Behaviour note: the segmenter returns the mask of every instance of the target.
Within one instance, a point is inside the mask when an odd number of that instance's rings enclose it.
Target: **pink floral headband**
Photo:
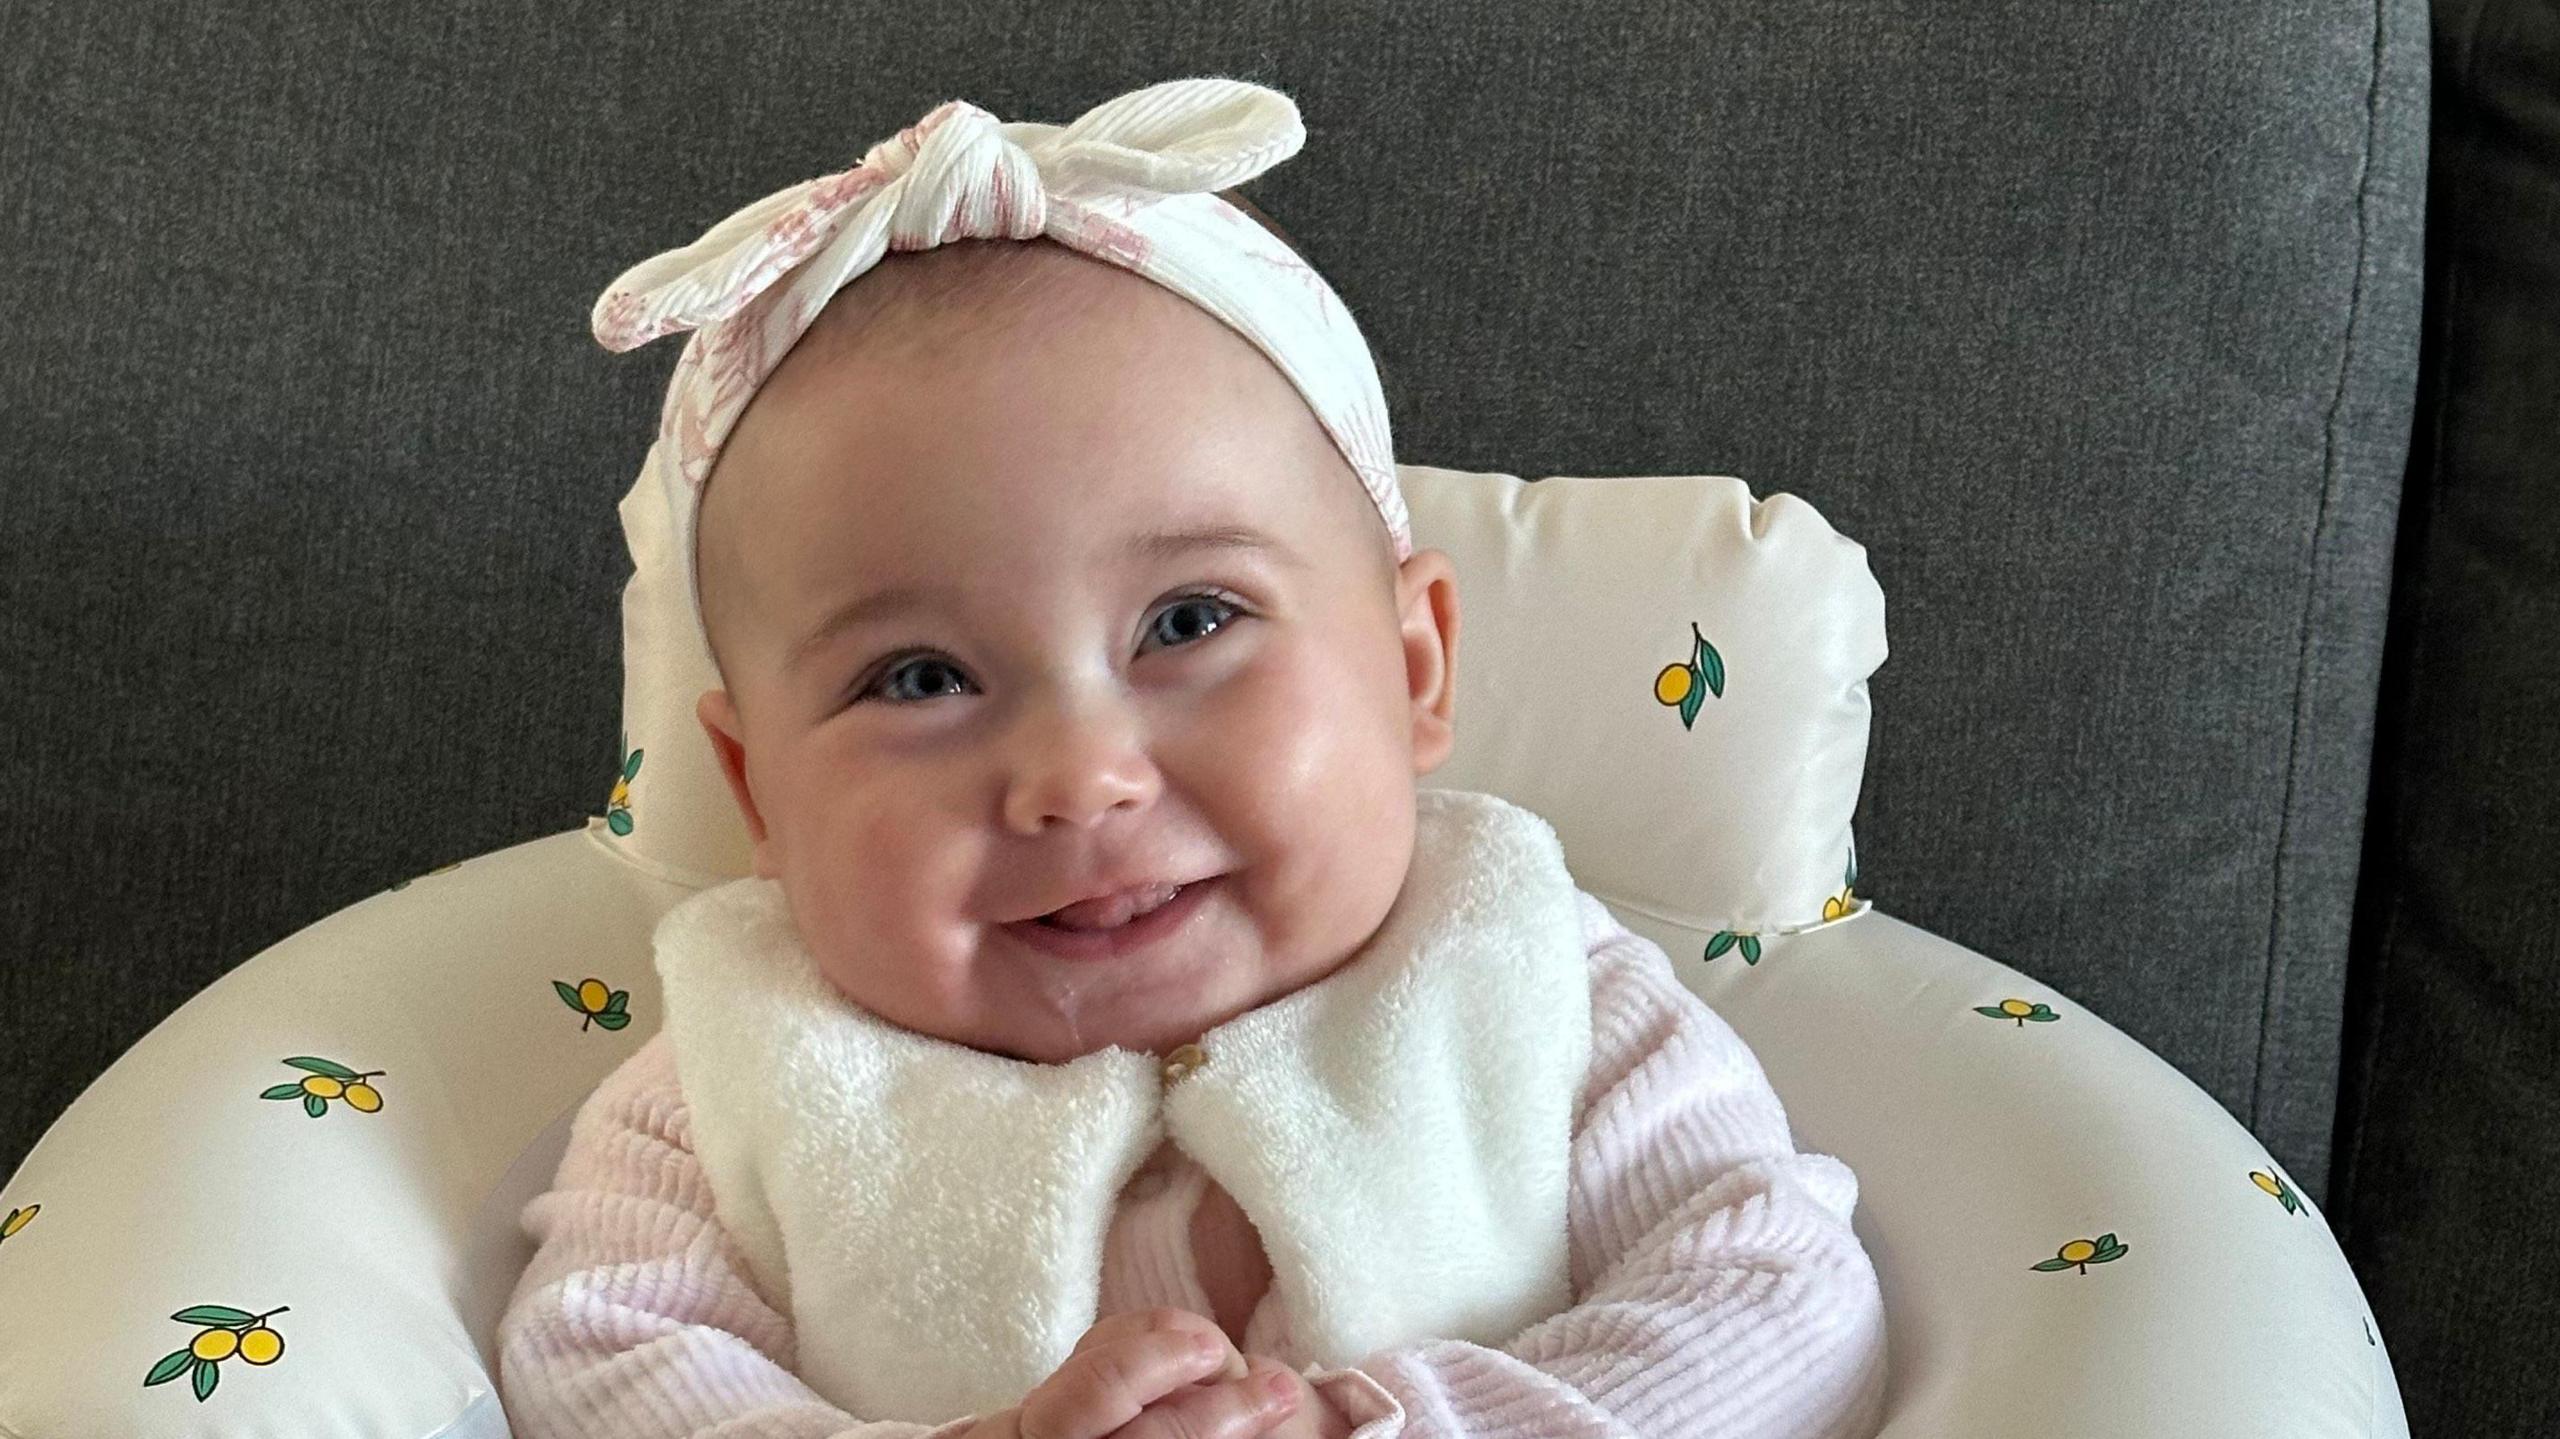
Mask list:
[[[1254,342],[1293,382],[1354,469],[1386,524],[1399,562],[1412,552],[1409,519],[1396,478],[1387,415],[1374,361],[1357,325],[1327,282],[1260,224],[1215,194],[1297,154],[1306,136],[1295,102],[1281,92],[1232,78],[1198,77],[1163,82],[1102,102],[1068,125],[1002,121],[969,102],[951,99],[868,151],[856,167],[788,187],[729,215],[692,244],[651,257],[618,276],[593,308],[596,339],[617,353],[678,330],[695,330],[674,369],[648,460],[673,517],[697,628],[702,618],[694,542],[702,492],[724,440],[756,391],[833,295],[893,250],[922,250],[964,238],[1052,239],[1137,273],[1186,297]]]

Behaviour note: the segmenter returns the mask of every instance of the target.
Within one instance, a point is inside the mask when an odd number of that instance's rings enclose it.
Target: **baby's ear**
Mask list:
[[[1414,728],[1412,738],[1417,775],[1431,772],[1444,762],[1454,745],[1454,674],[1459,626],[1459,606],[1453,562],[1443,550],[1416,550],[1399,567],[1396,588],[1402,646],[1405,657]]]
[[[767,878],[778,877],[769,860],[767,829],[756,804],[746,770],[746,752],[743,737],[743,725],[733,699],[724,688],[705,691],[697,701],[697,713],[724,776],[739,807],[754,848],[757,875]]]

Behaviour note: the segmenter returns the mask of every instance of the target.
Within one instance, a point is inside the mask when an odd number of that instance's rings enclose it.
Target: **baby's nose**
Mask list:
[[[1017,832],[1033,835],[1055,823],[1087,828],[1117,808],[1140,809],[1153,802],[1162,780],[1147,748],[1144,730],[1128,706],[1101,701],[1079,706],[1053,705],[1025,718],[1011,748],[1005,800],[1007,825]]]

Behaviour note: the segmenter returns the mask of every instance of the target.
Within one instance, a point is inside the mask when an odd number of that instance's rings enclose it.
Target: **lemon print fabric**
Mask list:
[[[580,1027],[583,1033],[591,1024],[618,1031],[631,1021],[626,1009],[628,990],[610,990],[600,979],[589,977],[574,987],[561,980],[550,981],[562,1002],[585,1017]]]
[[[1825,899],[1823,910],[1823,919],[1826,923],[1849,916],[1857,908],[1854,887],[1856,880],[1856,860],[1853,841],[1844,876],[1842,889],[1835,895]]]
[[[643,751],[628,748],[627,732],[617,743],[624,752],[619,762],[617,779],[609,794],[605,819],[607,825],[616,836],[627,836],[633,831],[634,822],[629,805],[630,786],[641,768]]]
[[[387,1071],[357,1071],[327,1059],[309,1056],[288,1057],[281,1063],[310,1072],[299,1081],[270,1086],[259,1095],[264,1100],[299,1100],[307,1116],[316,1119],[326,1114],[331,1101],[343,1101],[348,1107],[364,1113],[378,1112],[384,1104],[379,1090],[367,1081]]]
[[[1719,932],[1710,938],[1703,951],[1703,960],[1711,961],[1738,947],[1747,965],[1757,965],[1762,955],[1762,946],[1756,933],[1728,931]]]
[[[2301,1201],[2283,1180],[2267,1172],[2253,1170],[2247,1175],[2255,1186],[2280,1202],[2288,1213],[2299,1215],[2307,1212]]]
[[[201,1403],[214,1393],[226,1361],[261,1367],[275,1363],[286,1350],[283,1335],[265,1322],[273,1316],[287,1311],[290,1305],[256,1314],[223,1305],[200,1305],[181,1310],[170,1316],[174,1321],[201,1326],[202,1330],[186,1345],[166,1355],[153,1365],[143,1382],[144,1388],[167,1382],[188,1373],[196,1399]]]
[[[2046,1272],[2076,1269],[2085,1275],[2088,1265],[2111,1262],[2129,1252],[2129,1246],[2119,1243],[2114,1233],[2107,1233],[2095,1240],[2075,1239],[2063,1245],[2054,1257],[2031,1266],[2033,1270]]]
[[[1678,709],[1684,729],[1692,728],[1708,692],[1722,698],[1725,685],[1725,670],[1722,658],[1693,621],[1690,626],[1693,639],[1693,653],[1688,662],[1668,665],[1658,672],[1654,682],[1654,697],[1660,704]]]
[[[1992,1018],[2014,1020],[2021,1029],[2026,1022],[2058,1022],[2059,1016],[2043,1002],[2030,1002],[2013,997],[2004,999],[1996,1005],[1974,1006],[1975,1012]]]
[[[1701,962],[1711,962],[1726,953],[1738,949],[1747,965],[1756,966],[1762,957],[1763,947],[1758,933],[1724,930],[1713,935],[1704,948]],[[1856,866],[1854,851],[1850,857],[1841,890],[1824,901],[1822,923],[1829,923],[1856,913],[1854,889]]]

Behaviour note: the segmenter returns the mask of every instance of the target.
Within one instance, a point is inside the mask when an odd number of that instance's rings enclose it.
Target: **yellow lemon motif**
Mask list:
[[[2074,1240],[2063,1246],[2059,1252],[2059,1257],[2074,1264],[2083,1263],[2097,1253],[2097,1245],[2085,1240]]]
[[[2270,1174],[2252,1170],[2248,1176],[2253,1184],[2272,1197],[2278,1199],[2288,1213],[2299,1215],[2307,1213],[2307,1208],[2300,1199],[2291,1192],[2282,1179]]]
[[[250,1365],[263,1365],[273,1363],[283,1352],[284,1342],[278,1332],[262,1325],[249,1330],[239,1338],[237,1349],[240,1356]]]
[[[620,807],[626,805],[628,801],[629,786],[627,779],[617,779],[608,799],[608,807]]]
[[[29,1205],[22,1209],[12,1209],[0,1223],[0,1239],[6,1239],[14,1235],[36,1216],[41,1205]]]
[[[324,1075],[315,1075],[301,1080],[301,1087],[305,1093],[324,1100],[338,1098],[344,1093],[346,1087],[343,1081]]]
[[[2012,998],[2003,1000],[1999,1006],[2003,1013],[2014,1017],[2027,1015],[2033,1012],[2033,1006],[2027,1002],[2019,999]]]
[[[210,1362],[219,1362],[229,1357],[241,1348],[241,1336],[237,1331],[221,1328],[212,1328],[200,1333],[189,1346],[194,1358]]]
[[[1695,683],[1693,673],[1687,666],[1675,664],[1664,667],[1658,674],[1654,689],[1658,702],[1667,706],[1676,706],[1686,699]]]
[[[625,1007],[630,996],[628,990],[615,990],[600,978],[588,977],[576,985],[555,978],[550,981],[551,987],[563,1005],[582,1016],[580,1033],[591,1027],[600,1027],[607,1031],[619,1031],[631,1023],[631,1016]]]
[[[359,1111],[369,1113],[378,1111],[382,1105],[382,1099],[377,1090],[368,1084],[359,1082],[347,1086],[344,1091],[344,1097],[347,1103]]]

